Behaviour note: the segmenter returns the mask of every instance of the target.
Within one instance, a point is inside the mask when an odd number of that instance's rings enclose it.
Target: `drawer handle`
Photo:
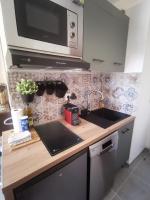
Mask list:
[[[63,173],[61,171],[58,176],[61,177],[63,176]]]
[[[119,62],[115,62],[112,64],[120,66],[124,64],[121,63]]]
[[[104,61],[105,60],[93,58],[93,62],[98,62],[103,63]]]
[[[127,133],[130,129],[128,127],[126,130],[122,131],[123,134]]]

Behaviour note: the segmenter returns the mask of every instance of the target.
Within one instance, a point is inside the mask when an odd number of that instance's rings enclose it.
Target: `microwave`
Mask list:
[[[6,37],[7,45],[11,48],[38,52],[70,57],[82,58],[83,36],[83,6],[75,0],[1,0],[2,6],[3,18]]]

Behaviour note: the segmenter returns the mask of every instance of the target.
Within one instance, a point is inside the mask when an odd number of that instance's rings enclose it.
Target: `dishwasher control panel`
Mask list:
[[[93,156],[102,154],[109,151],[116,150],[118,147],[118,131],[117,131],[115,132],[114,132],[110,135],[105,138],[94,144],[89,147],[90,153],[90,157],[94,157]]]

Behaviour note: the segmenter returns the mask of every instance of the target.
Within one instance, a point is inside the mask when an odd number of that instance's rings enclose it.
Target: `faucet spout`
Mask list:
[[[99,103],[104,100],[103,92],[98,90],[94,90],[90,91],[90,92],[87,96],[87,108],[90,112],[91,110],[91,105],[89,100],[91,95],[91,94],[96,93],[97,93],[101,96],[100,97]]]

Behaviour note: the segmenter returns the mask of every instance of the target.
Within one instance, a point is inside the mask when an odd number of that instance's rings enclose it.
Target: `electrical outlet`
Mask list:
[[[65,97],[66,102],[68,99],[67,97],[69,96],[70,98],[71,94],[72,93],[66,93],[64,99]]]

